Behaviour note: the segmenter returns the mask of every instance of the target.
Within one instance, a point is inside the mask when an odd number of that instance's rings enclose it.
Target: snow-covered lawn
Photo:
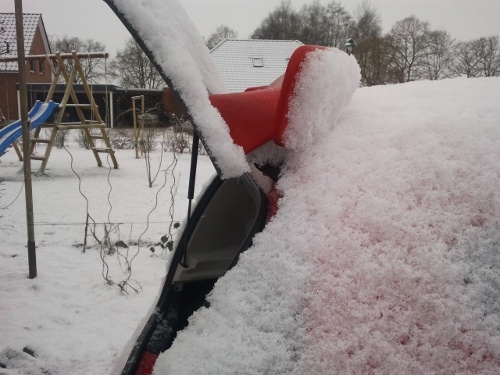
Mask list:
[[[53,149],[45,176],[33,176],[34,215],[37,252],[38,276],[33,280],[28,279],[26,219],[22,166],[13,149],[0,158],[0,234],[0,362],[8,367],[0,370],[2,374],[72,374],[105,374],[109,372],[116,358],[154,302],[165,275],[168,256],[157,247],[154,255],[149,251],[150,244],[156,243],[167,230],[170,220],[170,189],[173,177],[165,172],[173,156],[164,153],[162,167],[153,188],[149,188],[144,159],[136,159],[134,150],[117,150],[116,155],[120,166],[117,170],[109,168],[106,158],[102,156],[105,167],[99,168],[91,152],[70,143],[67,150]],[[96,235],[101,241],[104,236],[104,224],[113,224],[112,242],[120,240],[130,244],[128,259],[133,259],[130,283],[139,293],[128,287],[128,294],[121,293],[117,285],[107,284],[101,274],[106,271],[101,258],[101,249],[89,232],[86,252],[82,253],[87,213],[85,198],[79,193],[79,179],[71,170],[70,152],[73,158],[73,167],[81,179],[81,190],[89,202],[88,213],[96,223]],[[174,170],[178,188],[175,198],[175,220],[183,221],[187,208],[187,182],[189,175],[189,155],[183,154]],[[121,271],[125,259],[115,254],[105,256],[111,279],[117,284],[128,276]],[[198,187],[215,172],[207,156],[201,156],[199,162]],[[153,173],[157,168],[160,158],[159,147],[152,155]],[[34,352],[34,357],[23,352],[24,347]],[[34,172],[39,167],[38,162],[32,162]],[[126,255],[126,249],[119,248],[121,255]],[[135,244],[141,238],[139,251]],[[166,175],[167,183],[162,189]]]

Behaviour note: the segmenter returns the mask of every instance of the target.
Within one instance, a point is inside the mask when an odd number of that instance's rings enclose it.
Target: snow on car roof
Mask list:
[[[345,374],[378,373],[411,374],[447,372],[452,373],[495,373],[500,359],[499,281],[500,201],[500,110],[498,106],[500,83],[498,78],[458,79],[431,82],[426,81],[358,89],[338,120],[332,119],[324,104],[330,98],[335,107],[335,90],[348,91],[345,81],[333,89],[328,85],[309,86],[310,104],[296,112],[305,127],[319,127],[307,137],[307,145],[290,153],[279,187],[284,193],[278,214],[256,238],[253,246],[242,255],[238,264],[217,282],[209,298],[210,308],[202,308],[192,316],[188,327],[178,335],[172,347],[159,357],[155,373],[224,374]],[[341,59],[335,67],[320,63],[310,65],[310,77],[330,77],[329,69],[344,69]]]

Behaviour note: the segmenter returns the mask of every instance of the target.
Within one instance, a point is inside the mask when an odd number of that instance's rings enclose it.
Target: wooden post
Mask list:
[[[20,102],[22,129],[23,151],[24,155],[29,155],[30,141],[30,121],[28,117],[27,99],[26,70],[24,44],[23,12],[22,7],[22,0],[15,0],[16,31],[17,45],[20,92]],[[31,168],[31,161],[29,157],[24,157],[23,161],[25,184],[26,210],[27,218],[27,234],[28,238],[27,242],[28,254],[29,278],[32,279],[37,276],[36,253],[34,226],[33,196],[32,193]]]
[[[141,96],[134,96],[131,98],[132,100],[133,117],[134,135],[134,146],[136,153],[136,159],[140,158],[139,157],[139,150],[138,145],[139,135],[144,133],[144,107],[145,106],[144,99],[144,95],[139,95]],[[139,99],[141,99],[141,124],[139,130],[137,130],[136,117],[136,108],[135,101]],[[143,154],[144,150],[143,147],[142,145],[141,151]]]
[[[132,97],[132,101],[133,119],[134,139],[134,146],[136,157],[137,160],[139,158],[138,147],[138,138],[137,127],[136,114],[135,97]]]

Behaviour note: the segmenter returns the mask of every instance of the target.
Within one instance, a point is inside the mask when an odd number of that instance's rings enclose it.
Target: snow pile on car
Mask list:
[[[114,4],[131,24],[141,37],[144,43],[154,54],[157,62],[168,76],[188,108],[191,116],[201,131],[204,142],[206,142],[221,173],[223,178],[237,177],[250,170],[242,148],[234,144],[229,132],[229,128],[219,113],[210,103],[208,93],[214,94],[227,92],[226,85],[217,70],[204,41],[180,3],[176,0],[152,0],[148,1],[124,0],[113,0]]]
[[[284,193],[278,214],[255,240],[254,246],[241,256],[239,264],[219,280],[209,298],[211,306],[195,313],[169,350],[160,356],[154,374],[263,374],[348,374],[497,373],[500,362],[500,254],[499,250],[500,236],[500,79],[480,78],[422,82],[358,89],[336,123],[327,121],[329,112],[320,112],[331,85],[318,85],[317,90],[310,89],[310,105],[293,114],[302,118],[303,127],[321,127],[306,137],[308,146],[290,153],[279,186]],[[290,143],[300,145],[301,140],[289,138]],[[326,64],[322,69],[340,69]],[[314,72],[327,77],[330,72]],[[350,85],[338,89],[352,90]]]
[[[359,66],[354,58],[335,48],[330,48],[326,50],[320,49],[308,53],[302,65],[293,96],[290,101],[290,112],[286,115],[289,119],[288,126],[285,130],[284,137],[286,148],[301,152],[312,147],[317,142],[329,134],[345,106],[349,103],[353,94],[358,87],[361,78]],[[321,97],[315,94],[321,92]]]

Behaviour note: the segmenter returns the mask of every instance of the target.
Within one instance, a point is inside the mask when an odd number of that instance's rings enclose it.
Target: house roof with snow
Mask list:
[[[303,44],[295,40],[273,40],[251,39],[224,39],[211,50],[211,55],[219,72],[225,81],[230,92],[240,92],[250,87],[268,85],[285,72],[288,61],[291,55],[296,48]]]
[[[0,57],[17,57],[17,46],[15,13],[0,13]],[[24,38],[24,50],[26,55],[30,54],[31,52],[37,29],[40,28],[42,40],[46,51],[50,51],[49,43],[42,18],[42,15],[38,13],[24,13],[23,16]],[[17,72],[18,68],[17,62],[12,62],[4,63],[0,62],[0,71]]]

